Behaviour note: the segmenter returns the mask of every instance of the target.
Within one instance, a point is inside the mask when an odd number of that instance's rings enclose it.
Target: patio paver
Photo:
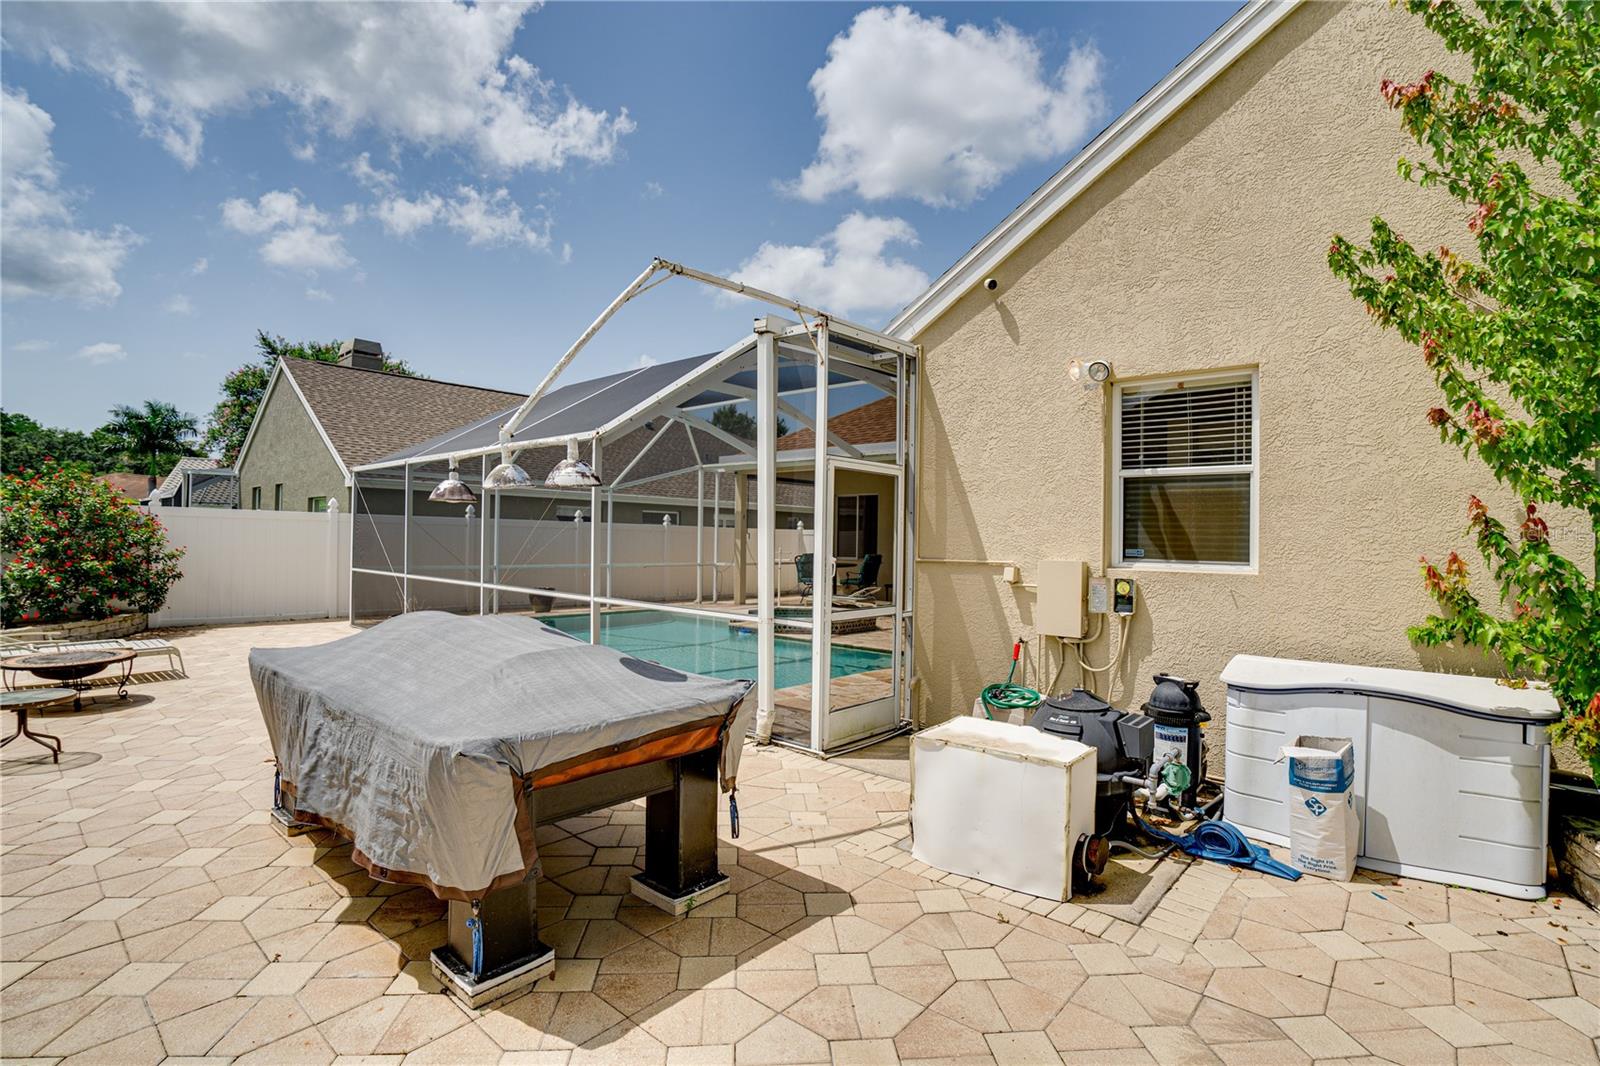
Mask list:
[[[0,1055],[9,1060],[117,1062],[202,1061],[713,1064],[994,1063],[1600,1062],[1600,915],[1566,896],[1530,903],[1366,873],[1344,885],[1190,865],[1140,926],[1096,908],[1092,897],[1048,902],[922,866],[905,849],[910,788],[870,759],[823,762],[777,748],[748,750],[741,774],[742,837],[721,840],[733,891],[687,917],[671,918],[629,896],[626,885],[642,846],[642,805],[630,804],[542,829],[541,931],[560,956],[555,976],[487,1012],[462,1009],[428,975],[427,952],[443,940],[443,906],[423,890],[374,882],[350,860],[350,846],[321,831],[286,841],[267,822],[271,757],[244,663],[250,646],[318,643],[350,632],[342,622],[211,628],[177,634],[191,676],[131,686],[132,698],[44,716],[67,743],[60,765],[9,749],[0,766]]]

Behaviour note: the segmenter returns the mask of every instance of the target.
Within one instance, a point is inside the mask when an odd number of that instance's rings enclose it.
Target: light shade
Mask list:
[[[443,480],[430,492],[429,499],[432,502],[471,504],[476,501],[476,497],[459,477],[456,464],[452,462],[447,477]]]
[[[535,483],[531,476],[519,466],[512,462],[508,453],[502,452],[502,462],[489,471],[483,482],[483,489],[490,490],[533,488]]]
[[[568,454],[551,470],[544,483],[547,488],[589,488],[601,485],[601,479],[589,464],[579,457],[577,441],[573,439],[568,441]]]

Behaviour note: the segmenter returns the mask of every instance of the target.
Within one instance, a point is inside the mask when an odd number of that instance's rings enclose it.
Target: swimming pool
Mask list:
[[[758,645],[755,633],[732,628],[726,620],[676,615],[658,611],[641,610],[606,613],[601,616],[601,644],[683,671],[724,678],[757,678]],[[775,689],[811,682],[811,647],[808,639],[777,638]],[[834,644],[830,657],[831,677],[840,677],[890,667],[893,656],[886,652]],[[550,626],[587,639],[589,623],[588,614],[567,614],[541,617]]]

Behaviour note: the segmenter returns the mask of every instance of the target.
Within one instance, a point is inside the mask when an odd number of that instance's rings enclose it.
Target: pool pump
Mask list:
[[[1066,696],[1045,698],[1028,723],[1036,729],[1082,743],[1096,750],[1096,800],[1094,837],[1078,842],[1079,870],[1090,878],[1103,871],[1109,840],[1124,831],[1135,800],[1142,800],[1147,813],[1161,810],[1175,817],[1194,817],[1198,790],[1205,776],[1206,756],[1201,724],[1211,719],[1199,700],[1198,683],[1159,673],[1151,696],[1138,713],[1116,708],[1093,693],[1079,687]]]

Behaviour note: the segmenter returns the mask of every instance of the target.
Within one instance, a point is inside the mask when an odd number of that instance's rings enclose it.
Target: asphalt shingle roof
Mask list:
[[[515,406],[524,398],[521,394],[381,372],[304,359],[288,359],[282,366],[293,378],[342,461],[349,467],[371,462],[458,427]]]
[[[846,442],[855,445],[889,443],[895,440],[896,418],[895,397],[887,396],[828,418],[828,429]],[[803,428],[779,438],[776,445],[778,451],[807,449],[815,446],[814,430]]]
[[[153,496],[167,498],[176,494],[181,489],[184,471],[217,469],[222,465],[220,460],[210,457],[186,457],[179,459],[160,484]]]

